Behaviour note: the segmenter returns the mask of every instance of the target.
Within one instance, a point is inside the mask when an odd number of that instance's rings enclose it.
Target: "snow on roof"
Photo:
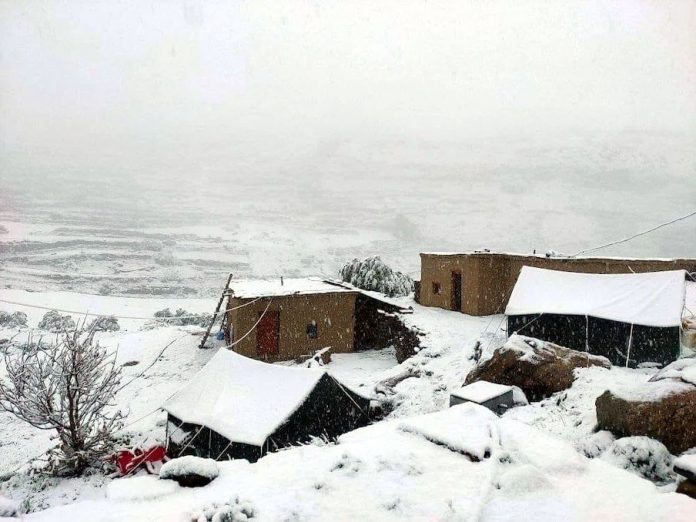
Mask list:
[[[324,374],[322,370],[274,365],[250,359],[223,348],[192,378],[190,382],[163,405],[164,410],[185,422],[206,426],[233,441],[259,446],[302,404]]]
[[[630,274],[591,274],[559,271],[523,266],[505,311],[506,315],[518,315],[547,313],[573,315],[586,315],[598,318],[655,327],[680,326],[685,295],[685,271],[681,270]]]
[[[687,259],[688,258],[649,257],[651,258],[638,257],[616,256],[570,255],[554,252],[548,254],[542,251],[534,253],[528,253],[504,251],[492,251],[488,249],[476,249],[478,250],[458,251],[432,251],[420,252],[420,255],[427,256],[457,256],[480,255],[487,255],[517,257],[549,258],[556,260],[561,260],[565,259],[570,260],[586,259],[603,260],[634,261],[656,261],[667,262]]]
[[[399,309],[405,311],[412,307],[402,298],[392,298],[382,293],[375,291],[363,289],[355,286],[350,283],[334,279],[326,279],[324,280],[327,284],[339,287],[347,291],[352,291],[360,293],[366,296]]]
[[[481,380],[465,386],[459,389],[454,391],[451,395],[462,399],[480,404],[511,391],[513,387]]]
[[[291,295],[342,292],[350,292],[355,290],[343,288],[326,282],[319,278],[284,278],[282,282],[280,278],[270,280],[266,279],[250,280],[232,280],[228,287],[233,293],[235,297],[242,298],[249,298],[283,296]]]

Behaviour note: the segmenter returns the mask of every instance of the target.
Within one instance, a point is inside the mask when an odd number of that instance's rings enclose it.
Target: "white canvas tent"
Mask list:
[[[275,365],[247,358],[223,348],[192,379],[186,386],[165,402],[163,408],[178,425],[186,425],[209,430],[224,441],[226,446],[241,445],[260,448],[259,456],[269,449],[269,439],[275,439],[273,447],[306,439],[310,436],[323,434],[334,435],[367,423],[369,400],[355,394],[321,369],[300,368]],[[220,443],[212,445],[206,456],[218,457]],[[203,444],[191,444],[199,453],[205,449],[206,436],[202,437]],[[331,410],[334,417],[318,418],[323,410]],[[213,439],[210,433],[206,439]]]
[[[557,271],[524,266],[521,271],[505,311],[508,319],[508,334],[519,333],[572,348],[608,357],[613,364],[632,365],[648,362],[667,364],[678,357],[680,350],[680,329],[685,297],[685,274],[684,270],[628,274],[594,274]]]
[[[524,315],[545,313],[588,316],[631,324],[660,327],[680,326],[685,296],[685,271],[681,270],[633,274],[593,274],[558,271],[524,266],[521,271],[506,308],[506,315]]]

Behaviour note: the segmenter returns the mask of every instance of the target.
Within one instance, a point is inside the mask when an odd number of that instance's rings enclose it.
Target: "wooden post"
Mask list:
[[[228,277],[227,282],[219,300],[216,309],[200,344],[198,348],[204,348],[213,326],[215,323],[221,306],[227,294],[231,280],[232,280],[233,275],[231,272]]]

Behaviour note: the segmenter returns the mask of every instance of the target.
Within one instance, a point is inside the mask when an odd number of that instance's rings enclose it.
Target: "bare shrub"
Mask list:
[[[56,341],[48,345],[36,344],[31,338],[25,349],[8,351],[4,357],[7,375],[0,383],[0,408],[39,429],[56,431],[61,444],[53,451],[51,471],[62,476],[78,474],[111,451],[114,432],[120,428],[122,415],[117,411],[113,411],[114,397],[120,386],[121,374],[120,368],[115,365],[115,358],[94,341],[95,327],[85,329],[84,324],[71,332],[65,331]]]

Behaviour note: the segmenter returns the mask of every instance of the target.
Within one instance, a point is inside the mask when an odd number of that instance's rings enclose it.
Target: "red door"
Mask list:
[[[279,333],[279,312],[267,310],[265,313],[259,312],[260,319],[256,329],[256,337],[257,355],[261,358],[266,358],[274,356],[278,354]]]

